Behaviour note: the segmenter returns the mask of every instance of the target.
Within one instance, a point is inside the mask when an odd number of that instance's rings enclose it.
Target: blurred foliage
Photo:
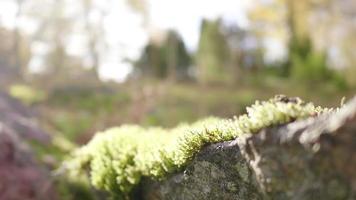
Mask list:
[[[191,52],[187,51],[185,42],[179,34],[178,30],[153,30],[149,2],[144,0],[124,0],[130,11],[142,17],[142,27],[149,39],[139,58],[121,58],[117,60],[126,61],[136,66],[131,78],[154,78],[176,80],[192,80],[203,84],[230,83],[238,84],[247,76],[253,76],[268,66],[273,65],[281,70],[280,75],[297,78],[303,82],[330,82],[341,88],[345,88],[347,84],[354,84],[354,54],[353,48],[355,41],[355,30],[352,11],[356,4],[351,1],[305,0],[296,1],[292,0],[256,0],[247,11],[247,20],[250,25],[245,27],[240,27],[238,23],[232,23],[223,18],[202,20],[197,50]],[[60,81],[86,79],[100,80],[100,65],[105,61],[105,57],[112,47],[106,41],[108,35],[104,27],[105,18],[111,14],[110,7],[112,1],[101,3],[96,0],[81,0],[74,7],[66,1],[47,0],[45,4],[38,0],[12,2],[19,8],[16,12],[13,29],[0,27],[0,72],[5,73],[5,68],[10,68],[17,76],[29,81],[46,75],[48,84],[55,84]],[[280,44],[281,51],[285,51],[286,56],[272,62],[267,59],[271,51],[269,41],[276,41]],[[78,40],[82,45],[86,55],[77,55],[72,52],[72,46],[66,44],[84,33]],[[23,20],[37,25],[28,34],[19,24]],[[28,73],[30,67],[41,74],[35,74]],[[34,12],[34,10],[44,10],[40,13]]]
[[[229,50],[227,42],[221,30],[222,28],[221,20],[217,20],[213,21],[204,20],[201,25],[201,32],[199,44],[196,57],[196,62],[198,74],[198,79],[201,83],[205,84],[209,82],[215,82],[226,81],[231,77],[228,77],[229,73],[228,64],[229,56]]]
[[[26,35],[18,32],[15,30],[13,31],[0,27],[0,68],[8,68],[13,73],[8,73],[0,71],[0,73],[4,73],[11,78],[15,79],[21,77],[23,78],[28,75],[28,70],[27,66],[31,58],[31,49],[30,42]]]
[[[191,63],[191,58],[187,51],[184,43],[178,33],[174,31],[168,31],[166,38],[161,42],[156,42],[152,41],[145,47],[139,60],[135,64],[137,72],[146,77],[151,76],[157,78],[165,78],[178,79],[183,80],[189,78],[188,69]]]
[[[306,83],[328,82],[328,81],[333,83],[341,89],[345,89],[347,86],[346,80],[342,77],[340,73],[334,71],[328,67],[326,52],[317,52],[312,49],[310,40],[303,40],[302,42],[298,41],[292,41],[290,49],[290,67],[291,69],[290,74],[295,78]]]
[[[91,187],[88,182],[86,177],[80,176],[73,177],[69,177],[63,176],[65,177],[56,177],[55,183],[56,185],[57,191],[62,199],[71,200],[92,200],[99,199],[95,197],[97,196],[94,191],[92,191]]]
[[[72,86],[70,87],[60,87],[55,89],[49,94],[46,105],[43,108],[44,113],[47,117],[47,121],[53,129],[64,135],[64,136],[72,141],[78,138],[79,135],[85,133],[90,132],[97,129],[101,129],[105,127],[105,119],[100,118],[106,117],[109,121],[113,120],[110,124],[115,122],[115,117],[108,119],[111,115],[115,115],[115,111],[120,108],[128,105],[130,101],[130,95],[124,91],[117,92],[105,87],[77,86]],[[100,124],[100,120],[104,120],[102,125]],[[123,108],[122,113],[123,115]]]
[[[61,133],[67,138],[71,140],[75,139],[79,134],[77,133],[84,133],[89,130],[94,122],[92,118],[88,117],[89,113],[85,113],[81,115],[69,113],[57,113],[51,118],[53,118],[51,122],[56,130],[57,130]]]
[[[250,10],[249,16],[253,24],[252,29],[258,37],[279,39],[285,42],[288,53],[284,62],[276,63],[276,66],[282,70],[280,74],[286,76],[299,80],[301,84],[307,85],[324,82],[328,82],[341,89],[345,89],[350,81],[345,81],[347,76],[343,70],[339,70],[343,67],[330,60],[335,59],[345,60],[343,61],[349,60],[348,68],[354,68],[351,56],[345,57],[340,56],[331,58],[332,56],[331,49],[341,51],[349,51],[342,44],[341,39],[345,42],[353,40],[350,38],[338,38],[332,34],[337,30],[341,30],[346,33],[351,33],[353,30],[353,26],[342,26],[349,23],[352,16],[346,14],[346,7],[352,8],[356,5],[348,1],[303,0],[299,1],[289,0],[273,0],[271,1],[258,1],[254,8]],[[334,37],[338,39],[330,40]]]
[[[44,100],[46,97],[45,93],[30,86],[19,84],[15,84],[17,85],[12,85],[9,90],[9,94],[13,97],[20,100],[23,103],[27,105],[32,105],[36,103],[38,103]]]
[[[75,86],[55,90],[56,92],[50,93],[45,101],[38,105],[38,107],[42,114],[42,118],[45,124],[48,124],[52,131],[58,132],[70,140],[82,143],[88,140],[95,131],[102,130],[108,127],[126,123],[137,123],[144,126],[153,126],[173,127],[182,122],[193,122],[203,117],[211,115],[227,118],[245,112],[245,107],[253,102],[256,98],[264,99],[277,93],[281,93],[293,96],[302,96],[309,100],[317,103],[321,105],[330,106],[337,104],[341,96],[352,97],[352,90],[348,90],[342,91],[332,83],[328,83],[300,84],[299,80],[280,79],[272,67],[271,71],[266,71],[256,74],[252,77],[244,79],[239,86],[232,86],[220,85],[204,87],[191,83],[169,84],[161,85],[161,82],[145,81],[137,85],[135,84],[130,84],[119,86],[115,89],[107,89],[99,87],[95,88],[84,88],[80,87],[74,90]],[[310,93],[311,86],[316,92]]]
[[[53,106],[60,106],[65,104],[69,107],[74,109],[78,109],[93,113],[108,112],[112,111],[113,113],[116,104],[125,103],[131,100],[127,93],[123,92],[118,92],[110,90],[110,88],[100,87],[90,87],[84,85],[82,86],[70,86],[53,89],[49,95],[48,100]]]

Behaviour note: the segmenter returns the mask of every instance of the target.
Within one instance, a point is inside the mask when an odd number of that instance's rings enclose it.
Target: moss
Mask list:
[[[87,200],[94,200],[96,196],[95,192],[92,190],[91,186],[86,179],[89,177],[79,176],[74,177],[76,178],[64,176],[54,176],[54,185],[56,188],[56,190],[61,198],[61,199],[72,200],[84,199]]]
[[[85,172],[89,170],[91,182],[95,188],[112,192],[116,197],[120,197],[126,199],[131,190],[139,183],[142,177],[150,177],[156,179],[162,179],[168,174],[181,170],[201,149],[204,145],[214,143],[225,141],[232,140],[242,134],[258,132],[261,128],[287,123],[294,120],[306,118],[329,110],[316,107],[311,103],[305,103],[299,99],[295,98],[291,99],[283,96],[278,96],[268,101],[258,102],[247,108],[247,114],[242,115],[229,120],[216,118],[209,118],[202,120],[190,125],[183,124],[173,129],[168,130],[157,127],[148,128],[132,125],[125,125],[118,128],[113,128],[98,134],[85,146],[76,151],[73,158],[64,164],[72,172]]]

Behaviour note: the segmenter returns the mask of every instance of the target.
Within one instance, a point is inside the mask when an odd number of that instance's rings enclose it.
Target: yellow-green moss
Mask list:
[[[98,134],[85,146],[76,151],[73,158],[65,164],[72,172],[89,172],[91,181],[95,188],[112,192],[117,195],[125,198],[128,194],[140,181],[141,177],[149,177],[157,179],[164,178],[167,174],[172,173],[183,168],[196,154],[206,144],[232,140],[242,134],[249,133],[255,133],[261,129],[269,126],[287,123],[291,121],[304,118],[318,114],[328,110],[316,107],[311,103],[305,103],[299,99],[289,99],[280,95],[268,101],[258,102],[247,108],[247,114],[242,115],[229,120],[216,118],[210,118],[202,120],[190,125],[183,124],[173,129],[168,130],[157,127],[148,128],[132,125],[125,125],[118,128],[113,128]]]

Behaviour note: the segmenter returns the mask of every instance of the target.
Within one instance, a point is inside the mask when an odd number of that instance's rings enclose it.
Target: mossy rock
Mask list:
[[[98,134],[85,146],[76,151],[73,158],[63,165],[72,173],[88,172],[92,183],[95,188],[109,192],[118,199],[128,199],[133,190],[140,184],[143,179],[151,179],[161,181],[172,175],[185,169],[185,168],[200,151],[204,147],[210,144],[233,140],[243,135],[256,133],[264,128],[288,123],[289,122],[309,117],[318,115],[325,112],[330,112],[330,110],[319,107],[315,107],[312,103],[306,103],[298,98],[288,98],[284,96],[278,96],[267,101],[257,102],[252,106],[247,108],[247,113],[237,118],[226,120],[228,119],[209,118],[190,125],[186,124],[181,125],[176,128],[168,130],[157,127],[147,128],[131,125],[126,125],[118,128],[114,128]]]

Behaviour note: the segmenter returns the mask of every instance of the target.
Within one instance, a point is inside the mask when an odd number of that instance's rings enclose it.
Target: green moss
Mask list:
[[[183,124],[173,129],[168,130],[157,127],[148,128],[146,129],[139,126],[131,125],[125,125],[118,128],[114,128],[98,134],[85,146],[81,148],[74,153],[74,158],[65,164],[69,168],[71,172],[85,172],[89,170],[91,182],[95,188],[112,192],[117,196],[125,199],[129,193],[140,181],[141,177],[149,177],[157,179],[162,179],[168,174],[182,169],[200,150],[204,145],[214,143],[225,141],[232,140],[242,134],[258,132],[262,128],[285,123],[295,120],[304,118],[329,110],[316,107],[311,103],[305,103],[299,99],[290,99],[282,96],[278,96],[268,101],[258,102],[247,108],[247,114],[242,115],[229,120],[216,118],[210,118],[202,120],[190,125]]]
[[[58,194],[61,198],[61,199],[70,200],[76,200],[80,199],[91,200],[95,200],[95,194],[87,180],[88,178],[89,177],[81,176],[72,177],[62,176],[54,176],[54,185]]]

